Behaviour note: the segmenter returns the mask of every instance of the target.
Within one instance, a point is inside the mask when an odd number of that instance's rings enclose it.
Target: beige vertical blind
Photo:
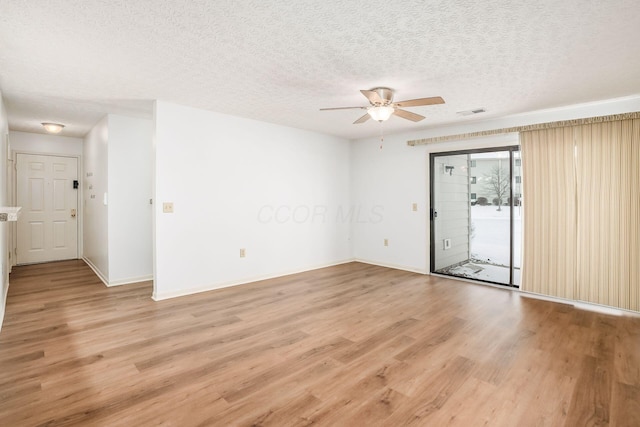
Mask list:
[[[523,177],[524,235],[523,263],[521,288],[527,291],[570,299],[574,298],[576,263],[575,245],[576,239],[576,192],[574,164],[574,145],[570,127],[526,132],[521,133],[521,142]]]
[[[640,311],[640,118],[521,133],[524,194],[525,226],[522,290]]]
[[[640,119],[577,126],[575,130],[576,158],[578,201],[578,230],[577,299],[627,309],[640,310],[638,298],[640,253],[639,241],[640,227],[640,187],[638,178],[640,173]]]

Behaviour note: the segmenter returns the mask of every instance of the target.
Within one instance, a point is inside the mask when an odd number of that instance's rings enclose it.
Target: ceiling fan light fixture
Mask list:
[[[395,110],[395,108],[391,106],[376,106],[368,108],[367,113],[375,120],[381,122],[388,120]]]
[[[361,90],[360,92],[366,97],[369,102],[369,106],[340,107],[334,108],[321,108],[320,111],[333,110],[338,110],[357,109],[361,110],[365,109],[368,112],[352,123],[359,124],[366,122],[371,118],[379,122],[387,121],[391,115],[414,122],[418,122],[426,118],[425,116],[406,110],[405,107],[427,106],[441,104],[445,103],[444,99],[439,96],[424,98],[420,98],[396,102],[393,102],[393,90],[388,88],[379,87],[369,90]]]
[[[47,132],[56,134],[61,132],[62,130],[65,126],[57,123],[43,122],[42,125],[45,129]]]

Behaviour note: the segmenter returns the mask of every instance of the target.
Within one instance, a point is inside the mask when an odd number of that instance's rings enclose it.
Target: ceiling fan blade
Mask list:
[[[373,104],[384,104],[384,100],[381,98],[377,92],[369,90],[361,90],[361,93]]]
[[[404,110],[396,108],[393,114],[400,117],[416,122],[423,120],[425,117],[421,115]]]
[[[365,109],[369,107],[363,107],[359,106],[357,107],[345,107],[327,108],[321,108],[320,111],[336,110],[355,109]]]
[[[370,117],[371,116],[367,113],[355,121],[353,124],[358,124],[366,122]]]
[[[422,106],[440,104],[444,104],[445,102],[442,97],[437,97],[421,98],[417,99],[401,101],[394,104],[400,107],[407,107]]]

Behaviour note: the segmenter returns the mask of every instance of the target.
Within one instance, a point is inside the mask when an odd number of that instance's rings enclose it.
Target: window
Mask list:
[[[521,166],[521,159],[515,159],[515,166]]]
[[[472,167],[476,167],[476,160],[469,160],[469,166]]]
[[[470,182],[472,184],[476,184],[477,181],[475,176],[472,176]]]
[[[475,200],[477,198],[477,194],[475,193],[470,193],[470,196],[471,200]]]
[[[515,181],[517,184],[521,183],[521,176],[515,176]]]

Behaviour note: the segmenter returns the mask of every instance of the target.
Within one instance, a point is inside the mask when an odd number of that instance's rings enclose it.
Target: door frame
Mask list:
[[[8,130],[4,135],[0,135],[0,137],[5,139],[6,143],[6,152],[1,154],[6,166],[6,186],[7,206],[16,206],[16,174],[15,161],[11,150],[10,135]],[[16,238],[17,226],[17,222],[7,222],[7,252],[6,256],[7,268],[6,276],[1,278],[4,283],[0,284],[0,289],[8,283],[8,275],[12,272],[12,268],[16,263],[16,252],[15,248],[17,244]],[[0,319],[0,326],[2,322]]]
[[[514,238],[514,181],[513,170],[514,152],[521,152],[520,145],[507,145],[503,146],[497,145],[492,147],[473,148],[457,150],[445,151],[429,152],[429,229],[430,233],[429,240],[429,274],[441,274],[447,276],[507,287],[519,288],[519,286],[513,284]],[[509,241],[510,249],[509,260],[510,258],[509,279],[509,284],[490,281],[472,278],[467,278],[435,272],[435,258],[436,254],[435,245],[435,225],[434,216],[435,196],[433,191],[435,180],[435,158],[441,156],[447,156],[493,152],[499,151],[509,151],[509,167],[510,181],[509,198],[510,218],[509,233],[510,237]]]
[[[77,237],[77,259],[83,259],[83,224],[84,202],[84,197],[80,197],[83,191],[83,169],[82,156],[77,154],[19,150],[12,150],[12,156],[14,168],[13,172],[15,178],[13,183],[14,206],[17,201],[18,196],[17,191],[18,186],[17,165],[17,159],[19,154],[34,155],[56,157],[64,157],[77,159],[77,172],[79,187],[78,185],[77,199],[77,219],[76,223],[77,231],[76,235]],[[15,255],[17,248],[17,225],[16,228],[15,235],[14,260],[17,262],[17,257]]]

